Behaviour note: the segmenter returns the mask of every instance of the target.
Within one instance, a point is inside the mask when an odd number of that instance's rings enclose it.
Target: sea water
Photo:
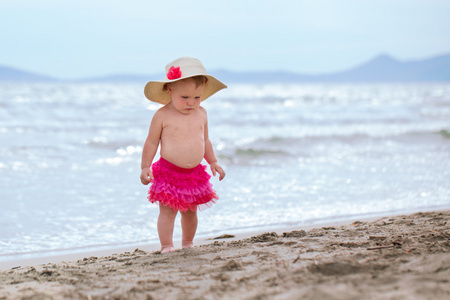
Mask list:
[[[218,234],[262,230],[339,220],[450,207],[450,84],[429,84],[312,85],[294,84],[234,84],[202,103],[208,112],[210,137],[220,162],[227,174],[223,182],[213,177],[212,182],[221,199],[213,207],[199,213],[198,237],[213,237]],[[146,200],[148,187],[141,184],[139,178],[142,147],[153,114],[161,106],[145,99],[142,84],[59,84],[0,84],[0,262],[21,257],[41,256],[60,251],[78,251],[138,243],[157,242],[156,221],[159,208]],[[178,240],[181,235],[178,218],[174,236]]]

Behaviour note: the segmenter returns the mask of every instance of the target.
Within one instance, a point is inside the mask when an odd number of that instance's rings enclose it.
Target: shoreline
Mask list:
[[[277,230],[247,237],[238,235],[232,239],[198,241],[196,247],[163,254],[158,251],[148,252],[141,249],[103,256],[86,256],[82,259],[18,267],[0,272],[0,299],[207,299],[390,299],[447,299],[450,294],[450,210],[443,210],[382,217],[369,220],[358,219],[307,228],[297,228],[291,231]]]
[[[26,258],[21,258],[4,261],[0,261],[0,271],[2,271],[14,268],[34,266],[52,263],[58,263],[66,261],[74,261],[82,259],[86,257],[101,257],[128,252],[132,252],[137,249],[149,252],[159,251],[160,247],[159,240],[152,243],[131,243],[127,246],[107,247],[109,246],[88,247],[91,248],[102,248],[97,250],[87,250],[73,251],[70,249],[56,250],[47,252],[52,254]],[[234,237],[220,238],[218,236],[206,237],[199,237],[194,240],[196,247],[213,243],[216,241],[222,241],[231,242],[249,238],[268,232],[273,232],[280,234],[297,230],[309,230],[317,228],[332,226],[340,226],[348,224],[354,221],[359,221],[370,222],[380,217],[380,215],[360,218],[341,218],[337,221],[319,222],[311,224],[295,226],[284,226],[271,229],[257,229],[235,233],[231,231],[221,235],[230,235]],[[177,245],[181,243],[180,239],[173,242],[178,250]],[[55,254],[59,252],[70,252],[63,254]],[[20,253],[16,256],[22,256]],[[23,256],[27,256],[26,252]]]
[[[78,252],[74,249],[59,249],[48,251],[48,255],[21,258],[21,256],[26,256],[31,253],[21,253],[9,255],[20,257],[18,258],[4,261],[0,261],[0,271],[21,267],[33,266],[51,263],[59,263],[65,261],[74,261],[93,256],[99,257],[128,252],[132,252],[137,249],[149,252],[160,251],[160,245],[157,240],[153,242],[141,243],[138,242],[125,245],[111,246],[103,245],[81,248]],[[249,238],[270,231],[278,234],[298,230],[309,230],[322,227],[337,226],[347,225],[354,221],[370,222],[382,217],[394,217],[399,215],[410,214],[421,212],[442,212],[450,210],[450,208],[442,208],[438,209],[428,209],[405,211],[401,213],[396,213],[388,214],[378,213],[363,217],[346,217],[336,218],[337,221],[325,221],[325,219],[310,224],[294,226],[282,226],[271,229],[267,229],[271,226],[266,226],[256,229],[234,233],[230,230],[224,235],[232,235],[233,237],[219,239],[215,236],[205,237],[199,237],[194,240],[195,246],[206,245],[215,241],[224,241],[231,242]],[[174,240],[175,247],[182,242],[179,240]]]

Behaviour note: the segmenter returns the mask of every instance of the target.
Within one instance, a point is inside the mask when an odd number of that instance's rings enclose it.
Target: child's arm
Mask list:
[[[209,138],[208,133],[208,125],[206,120],[205,127],[204,135],[205,141],[205,153],[204,157],[210,166],[213,176],[216,176],[216,172],[219,173],[219,181],[220,181],[225,177],[225,173],[221,166],[219,165],[213,149],[212,144]]]
[[[161,112],[158,110],[153,117],[151,123],[148,136],[147,137],[143,147],[141,163],[141,173],[140,177],[142,184],[146,185],[150,183],[153,178],[151,170],[151,165],[158,148],[160,140],[162,129],[162,121]]]

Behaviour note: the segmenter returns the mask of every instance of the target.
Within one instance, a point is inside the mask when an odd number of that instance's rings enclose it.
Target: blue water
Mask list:
[[[199,214],[198,236],[207,237],[223,233],[232,233],[361,217],[450,207],[450,84],[332,85],[247,85],[232,85],[203,103],[208,112],[210,137],[220,161],[227,173],[226,179],[220,182],[215,178],[211,181],[220,197],[219,203]],[[122,84],[0,84],[0,262],[21,257],[41,256],[58,250],[77,251],[94,247],[110,247],[127,244],[157,241],[156,224],[158,208],[146,201],[147,187],[140,183],[140,156],[152,115],[159,106],[145,99],[142,85]],[[181,232],[177,225],[175,239],[180,238]]]

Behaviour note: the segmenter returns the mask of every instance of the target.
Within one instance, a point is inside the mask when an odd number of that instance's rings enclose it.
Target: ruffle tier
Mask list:
[[[152,165],[153,178],[148,195],[148,200],[153,203],[170,207],[175,210],[185,211],[192,210],[190,211],[202,210],[212,206],[218,200],[218,196],[212,187],[212,185],[209,181],[211,177],[206,171],[206,166],[200,164],[196,167],[191,169],[183,169],[161,158]]]

